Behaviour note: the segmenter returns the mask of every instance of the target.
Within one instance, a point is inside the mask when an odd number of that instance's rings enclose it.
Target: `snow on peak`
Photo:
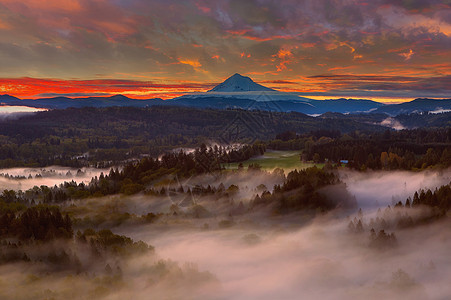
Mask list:
[[[207,92],[239,92],[260,91],[276,91],[256,83],[250,78],[236,73],[217,86]]]

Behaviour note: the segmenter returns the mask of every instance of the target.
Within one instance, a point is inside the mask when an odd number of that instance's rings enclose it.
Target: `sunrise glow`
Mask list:
[[[451,50],[449,46],[451,37],[450,4],[442,1],[369,1],[365,0],[345,1],[283,1],[283,6],[273,1],[242,1],[234,0],[214,1],[200,0],[178,1],[102,1],[70,0],[22,1],[0,0],[0,60],[0,94],[7,94],[21,98],[34,98],[64,95],[70,97],[124,95],[136,98],[173,98],[187,93],[206,91],[235,72],[252,77],[255,81],[280,91],[294,92],[317,99],[326,99],[338,97],[376,99],[383,101],[405,101],[419,97],[442,98],[448,96],[451,88]]]

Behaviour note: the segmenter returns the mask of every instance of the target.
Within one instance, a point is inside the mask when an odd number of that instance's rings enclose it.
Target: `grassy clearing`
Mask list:
[[[296,169],[304,169],[315,165],[321,169],[325,164],[317,164],[310,162],[304,163],[300,161],[300,151],[267,151],[264,155],[253,158],[243,162],[243,165],[246,169],[249,164],[258,164],[265,170],[271,171],[276,168],[280,168],[285,170],[287,172]],[[238,163],[233,163],[231,164],[226,164],[223,166],[227,169],[234,169],[238,168]]]

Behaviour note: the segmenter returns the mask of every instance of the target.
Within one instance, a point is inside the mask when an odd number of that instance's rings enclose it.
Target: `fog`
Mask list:
[[[82,273],[74,274],[63,269],[51,268],[39,262],[25,264],[21,263],[0,265],[0,298],[20,300],[25,299],[148,299],[196,299],[204,294],[213,295],[213,290],[218,290],[219,284],[216,278],[211,273],[199,271],[195,265],[191,264],[180,265],[175,262],[164,260],[153,254],[147,254],[127,258],[117,258],[113,261],[97,261],[87,266]],[[112,267],[112,271],[107,271],[103,268],[107,265]]]
[[[375,249],[370,246],[369,227],[361,234],[351,234],[348,229],[349,220],[358,216],[356,212],[345,218],[341,212],[334,212],[317,217],[311,222],[304,223],[306,216],[300,212],[282,216],[269,216],[254,212],[239,216],[220,216],[199,219],[184,219],[180,216],[165,220],[163,225],[155,224],[137,228],[125,227],[117,231],[153,244],[162,258],[195,263],[200,270],[207,270],[215,275],[221,284],[221,289],[205,299],[309,299],[348,299],[353,297],[367,299],[396,299],[407,297],[414,299],[446,299],[451,293],[448,281],[451,276],[451,262],[448,257],[451,244],[450,220],[446,219],[431,225],[415,227],[411,229],[386,229],[387,233],[395,232],[397,239],[397,247],[386,249]],[[368,224],[378,208],[384,209],[394,201],[403,200],[421,188],[434,188],[448,183],[451,177],[448,170],[443,172],[374,172],[362,173],[349,171],[341,173],[341,178],[347,185],[349,192],[355,196],[359,206],[364,208],[362,222]],[[224,229],[218,224],[224,219],[233,220],[231,228]],[[410,215],[415,216],[422,213],[421,209],[411,209]],[[387,222],[391,221],[390,216],[386,216]]]
[[[250,203],[256,195],[266,190],[272,191],[274,185],[283,183],[284,175],[280,173],[272,173],[261,171],[250,171],[246,172],[230,172],[219,174],[210,174],[181,179],[170,177],[162,180],[153,186],[157,193],[162,189],[166,190],[166,194],[154,195],[150,193],[142,193],[130,196],[116,195],[97,198],[91,198],[67,202],[63,206],[78,218],[85,220],[89,224],[99,224],[103,228],[108,228],[120,222],[133,228],[136,224],[136,218],[150,213],[159,214],[169,214],[159,220],[172,224],[179,223],[187,224],[183,218],[189,219],[194,216],[208,223],[208,218],[216,218],[220,221],[226,219],[230,216],[245,214],[250,208]],[[218,188],[222,185],[226,193],[220,195],[205,193],[196,193],[196,189],[211,187]],[[238,187],[238,191],[226,192],[232,185]],[[122,220],[123,214],[131,214],[126,220]],[[172,218],[174,213],[181,214],[180,218]],[[179,191],[179,187],[183,187],[183,192]],[[264,213],[259,210],[258,214]],[[200,226],[205,224],[201,222]]]
[[[209,229],[172,227],[163,229],[159,226],[150,225],[123,232],[137,239],[141,239],[156,246],[156,253],[110,262],[121,266],[122,272],[121,279],[104,275],[100,269],[74,276],[64,273],[44,273],[18,265],[0,267],[1,293],[3,299],[22,299],[39,298],[70,299],[86,298],[91,299],[207,299],[318,299],[347,299],[351,298],[366,299],[398,299],[406,297],[412,299],[447,299],[451,292],[449,281],[451,270],[449,255],[451,235],[448,229],[451,223],[442,223],[397,232],[399,246],[395,249],[375,250],[368,247],[368,234],[352,235],[346,231],[346,223],[327,215],[306,226],[298,227],[283,220],[272,220],[279,225],[261,227],[246,225],[238,221],[237,225],[228,229]],[[26,283],[26,290],[20,287]]]
[[[98,176],[102,173],[107,174],[110,169],[83,168],[77,169],[58,166],[51,166],[43,168],[20,168],[0,169],[0,190],[8,189],[13,190],[26,190],[36,186],[45,185],[51,187],[58,185],[66,181],[69,182],[73,180],[78,183],[84,182],[85,183],[89,183],[93,177]]]
[[[412,197],[415,192],[421,189],[434,189],[443,185],[448,184],[451,180],[451,169],[438,171],[428,170],[420,172],[398,171],[380,171],[374,172],[370,171],[365,173],[346,170],[340,172],[340,179],[346,183],[348,191],[355,196],[359,206],[363,208],[378,207],[392,205],[400,201],[404,202],[409,196]]]
[[[432,114],[438,114],[451,112],[451,109],[447,109],[439,108],[433,111],[430,111],[427,113]]]
[[[20,117],[25,116],[41,111],[47,111],[47,109],[35,108],[23,106],[4,106],[0,105],[0,121],[11,120],[19,119]]]
[[[348,234],[345,220],[322,218],[309,225],[294,230],[295,224],[288,224],[281,220],[281,224],[268,227],[258,228],[237,224],[235,228],[224,230],[207,230],[202,231],[174,229],[160,234],[152,233],[152,228],[144,228],[138,232],[131,232],[132,236],[152,243],[162,257],[183,261],[188,261],[197,264],[200,270],[207,270],[216,275],[222,286],[219,294],[210,295],[207,299],[299,299],[300,295],[304,299],[347,299],[354,297],[366,299],[411,297],[413,299],[445,299],[451,292],[448,282],[451,275],[451,264],[448,251],[451,244],[451,233],[443,228],[449,227],[450,223],[438,224],[429,227],[397,232],[399,247],[383,251],[369,249],[368,233],[356,236]]]
[[[399,121],[391,117],[387,117],[389,118],[384,119],[379,125],[392,128],[396,130],[401,130],[406,129]]]
[[[286,215],[274,214],[270,207],[248,209],[253,196],[263,190],[257,187],[262,183],[271,191],[274,184],[280,184],[283,179],[281,175],[264,172],[211,174],[183,179],[169,177],[156,184],[156,188],[164,188],[169,192],[163,195],[139,194],[131,196],[119,195],[73,201],[65,207],[78,221],[77,226],[84,226],[83,218],[101,214],[108,220],[95,229],[111,228],[114,233],[129,236],[136,241],[141,240],[155,247],[155,253],[122,257],[110,256],[100,263],[79,254],[85,269],[76,275],[66,272],[50,272],[35,262],[33,266],[18,264],[0,266],[0,297],[6,299],[52,298],[57,299],[221,299],[381,299],[447,299],[451,293],[451,261],[448,256],[451,245],[450,217],[429,224],[400,229],[389,225],[397,212],[415,217],[428,211],[421,208],[395,208],[391,213],[383,212],[387,222],[386,233],[396,233],[396,247],[376,248],[370,243],[370,220],[378,214],[377,210],[398,201],[403,201],[420,188],[434,188],[450,182],[451,169],[444,171],[406,172],[402,171],[370,172],[340,171],[339,176],[364,212],[337,210],[314,216],[301,211]],[[226,189],[233,184],[239,186],[239,191],[227,197],[216,199],[211,195],[199,195],[187,192],[187,188],[210,185],[217,187],[222,183]],[[116,224],[108,223],[116,213],[129,213],[136,217],[126,222]],[[356,233],[349,231],[349,222],[358,218],[362,220],[364,232]],[[138,218],[150,212],[163,214],[155,221],[144,223]],[[239,201],[244,203],[245,211],[239,214],[233,212]],[[191,211],[201,205],[208,213],[197,215]],[[9,174],[24,174],[31,170],[18,169],[16,173],[9,169]],[[107,263],[113,268],[112,274],[105,271]],[[47,180],[56,180],[51,176],[41,178],[42,184]],[[170,191],[182,185],[184,192]],[[56,173],[64,173],[65,168],[55,168]],[[77,251],[71,243],[66,248]],[[87,170],[93,174],[101,170]],[[119,266],[121,273],[115,273]]]

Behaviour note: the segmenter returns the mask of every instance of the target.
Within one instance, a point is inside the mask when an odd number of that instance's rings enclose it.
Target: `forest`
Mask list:
[[[448,275],[445,261],[447,253],[436,250],[451,246],[442,229],[449,226],[451,204],[450,159],[451,129],[445,126],[395,130],[373,124],[378,117],[334,115],[313,118],[302,114],[231,110],[199,110],[188,108],[155,107],[147,108],[113,108],[72,109],[44,112],[17,119],[0,122],[0,184],[6,187],[0,193],[0,276],[15,278],[11,282],[0,281],[0,297],[20,299],[41,298],[109,299],[116,295],[125,298],[155,294],[156,298],[205,299],[237,298],[240,294],[265,296],[251,287],[262,280],[269,280],[282,286],[277,274],[290,274],[294,280],[296,294],[308,290],[307,283],[313,280],[334,287],[343,298],[351,293],[387,295],[391,300],[403,296],[430,293],[430,284],[426,277],[435,278],[435,269]],[[365,277],[368,268],[381,276],[378,280]],[[359,286],[340,279],[346,277],[363,281]],[[277,160],[289,155],[288,163],[278,167]],[[263,167],[258,163],[271,159],[274,167]],[[408,253],[408,259],[399,258],[399,253]],[[358,265],[365,261],[365,269],[354,268]],[[269,294],[275,297],[277,287]],[[29,289],[19,289],[25,283]],[[193,120],[190,115],[202,116]]]
[[[281,150],[304,150],[301,159],[306,160],[312,160],[316,162],[327,162],[335,164],[346,160],[346,166],[358,170],[364,170],[368,169],[375,170],[395,170],[399,169],[408,170],[419,170],[431,167],[446,168],[451,164],[451,128],[435,128],[433,129],[423,129],[375,132],[369,135],[352,133],[348,134],[342,134],[336,130],[319,130],[313,131],[308,134],[297,134],[291,130],[278,134],[275,140],[267,142],[267,148]]]
[[[355,121],[351,119],[333,119],[315,118],[299,113],[284,113],[261,111],[200,109],[177,107],[161,107],[156,106],[148,108],[119,107],[101,108],[74,108],[41,112],[16,119],[0,121],[0,167],[61,165],[77,167],[93,164],[103,164],[110,165],[142,155],[154,156],[176,148],[193,148],[212,141],[220,144],[251,143],[257,140],[267,140],[286,130],[292,130],[298,133],[306,133],[319,128],[330,130],[339,130],[344,133],[355,132],[370,132],[384,130],[379,126]]]
[[[337,162],[341,160],[351,161],[350,166],[357,169],[381,169],[386,168],[419,169],[438,164],[447,165],[451,136],[449,127],[435,127],[396,131],[387,129],[372,122],[371,115],[337,116],[333,114],[315,118],[299,113],[284,113],[259,111],[198,109],[177,107],[155,107],[146,108],[119,107],[103,108],[88,108],[57,110],[41,112],[15,120],[0,120],[0,168],[21,167],[42,167],[52,165],[58,165],[78,168],[83,166],[110,167],[128,160],[139,159],[147,156],[154,157],[181,148],[196,148],[204,144],[215,144],[225,147],[232,144],[264,144],[266,149],[281,150],[304,150],[303,160],[316,160]],[[243,161],[249,158],[249,153],[242,152],[237,154],[232,152],[225,161]],[[423,118],[435,119],[435,115],[427,115]],[[423,159],[418,157],[423,156],[431,149],[427,158]],[[384,151],[389,160],[380,157]]]

